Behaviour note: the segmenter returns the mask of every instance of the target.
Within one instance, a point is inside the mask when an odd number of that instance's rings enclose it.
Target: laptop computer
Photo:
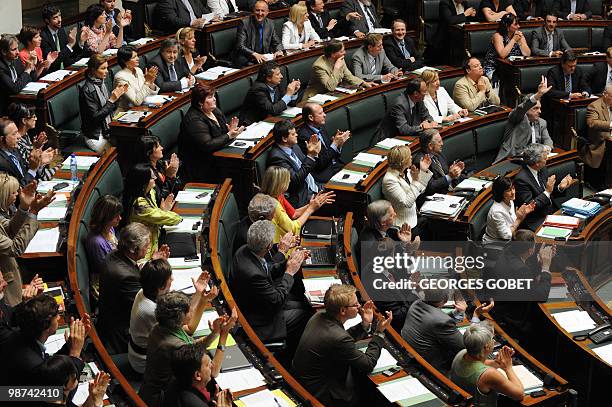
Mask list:
[[[227,372],[241,369],[251,367],[252,365],[243,353],[239,346],[235,345],[226,347],[224,353],[224,358],[221,369],[221,372]],[[210,350],[211,358],[214,357],[214,353]]]
[[[338,232],[337,224],[338,220],[326,220],[328,226],[331,226],[330,245],[322,247],[307,247],[310,251],[311,255],[306,261],[306,265],[311,266],[330,266],[335,267],[337,262],[336,259]],[[301,234],[305,237],[310,237],[303,233]],[[318,229],[319,232],[325,229]],[[312,227],[311,231],[315,229]],[[308,225],[308,221],[306,225]]]

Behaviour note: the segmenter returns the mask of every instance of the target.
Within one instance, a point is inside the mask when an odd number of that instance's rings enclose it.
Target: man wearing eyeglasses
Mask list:
[[[365,395],[361,394],[354,378],[358,374],[366,375],[372,372],[380,355],[381,349],[384,345],[384,332],[392,321],[392,313],[387,311],[387,317],[378,321],[376,328],[372,330],[374,304],[370,301],[361,306],[358,300],[355,286],[334,284],[328,289],[324,298],[325,311],[315,314],[308,323],[299,343],[293,362],[295,376],[319,401],[328,406],[355,406],[364,400]],[[365,352],[359,351],[355,342],[368,337],[371,332],[372,336]],[[344,324],[355,317],[361,316],[361,323],[345,331]]]

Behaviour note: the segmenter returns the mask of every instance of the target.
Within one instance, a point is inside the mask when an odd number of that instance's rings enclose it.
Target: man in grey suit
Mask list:
[[[551,14],[546,14],[544,25],[533,31],[532,36],[531,45],[532,55],[550,57],[560,57],[565,50],[571,49],[571,47],[564,38],[563,32],[556,29],[558,17]]]
[[[420,134],[423,130],[440,127],[438,123],[434,122],[423,101],[427,91],[425,82],[419,78],[409,80],[405,92],[398,97],[379,125],[374,137],[375,137],[374,143],[387,138],[392,138],[399,134],[402,136],[414,136]]]
[[[463,300],[455,302],[454,309],[450,315],[441,310],[449,298],[448,290],[430,289],[425,291],[425,299],[415,301],[410,307],[400,335],[428,362],[434,367],[445,374],[450,370],[451,363],[454,357],[460,350],[464,349],[463,336],[457,328],[456,323],[463,320],[466,305]],[[480,322],[480,317],[484,312],[488,312],[493,306],[492,300],[486,307],[482,304],[475,309],[471,322],[475,323]]]
[[[277,56],[282,56],[282,44],[275,31],[273,22],[267,18],[269,11],[268,3],[264,1],[257,1],[254,6],[252,15],[246,19],[241,21],[238,27],[233,59],[235,66],[240,68],[250,64],[260,63],[266,61],[264,54],[274,54]]]
[[[353,54],[351,62],[353,74],[358,77],[367,81],[374,81],[389,82],[390,80],[399,78],[403,74],[402,70],[393,65],[387,57],[383,48],[382,34],[369,33],[364,40],[364,45]]]
[[[532,143],[543,144],[549,146],[552,150],[553,142],[548,133],[546,120],[540,118],[541,112],[541,105],[540,100],[552,87],[548,86],[546,78],[543,76],[536,93],[526,97],[510,114],[504,132],[504,140],[497,156],[495,162],[501,161],[507,157],[521,153],[526,146]]]

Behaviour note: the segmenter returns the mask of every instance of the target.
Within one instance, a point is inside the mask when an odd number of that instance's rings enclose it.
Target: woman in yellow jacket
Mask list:
[[[158,241],[161,229],[164,225],[173,226],[181,222],[182,218],[176,213],[171,211],[174,201],[174,195],[170,194],[157,205],[156,200],[155,182],[156,176],[148,164],[140,163],[131,168],[125,180],[123,195],[123,204],[125,212],[124,219],[128,219],[131,222],[140,222],[147,226],[151,231],[151,242],[144,260],[149,260],[153,254],[158,250]]]

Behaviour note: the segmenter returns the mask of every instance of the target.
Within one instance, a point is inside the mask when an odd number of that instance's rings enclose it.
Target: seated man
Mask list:
[[[130,20],[130,24],[132,19],[131,10],[127,9],[123,11],[118,8],[115,8],[115,0],[99,0],[99,4],[103,6],[105,11],[107,21],[108,20],[112,20],[112,31],[115,36],[117,36],[119,32],[119,26],[117,23],[121,17],[121,13],[124,13],[125,17]],[[131,27],[131,24],[124,27],[123,32],[123,44],[118,44],[118,46],[124,45],[131,41],[134,39]]]
[[[404,136],[414,136],[422,133],[422,131],[439,127],[438,123],[434,122],[423,101],[427,91],[426,83],[421,78],[416,78],[409,81],[404,92],[396,99],[377,128],[375,135],[375,142],[380,141],[386,138],[392,138],[397,135]]]
[[[594,64],[594,66],[591,77],[591,89],[593,94],[599,94],[603,93],[606,87],[612,85],[612,47],[608,47],[606,50],[606,62],[598,62]]]
[[[202,28],[206,22],[202,15],[210,13],[210,9],[202,2],[198,0],[159,0],[155,9],[155,28],[161,30],[166,33],[174,33],[179,29],[185,27]]]
[[[393,20],[391,27],[392,31],[392,36],[386,36],[383,41],[384,52],[392,65],[404,71],[410,71],[423,67],[423,60],[417,51],[413,40],[406,35],[406,24],[402,19]]]
[[[522,102],[510,114],[504,132],[504,140],[497,156],[495,162],[501,161],[507,157],[511,157],[521,153],[526,146],[531,143],[535,143],[544,144],[552,149],[553,142],[548,133],[546,120],[540,118],[541,110],[541,106],[540,99],[552,88],[547,85],[546,79],[542,76],[542,80],[538,87],[538,91],[534,94],[525,97]]]
[[[548,94],[548,97],[552,99],[569,99],[587,97],[591,92],[586,76],[577,65],[577,57],[571,50],[563,53],[561,57],[561,63],[549,69],[546,76],[548,84],[553,87]]]
[[[298,133],[298,144],[304,154],[307,154],[307,145],[309,141],[314,135],[321,143],[321,150],[319,153],[319,158],[315,167],[311,172],[314,178],[318,183],[323,184],[327,183],[331,177],[343,168],[345,164],[341,158],[342,147],[351,135],[350,131],[337,129],[334,136],[330,137],[325,128],[325,122],[326,114],[321,105],[314,103],[306,103],[302,109],[302,117],[304,121],[304,125]]]
[[[536,56],[555,57],[559,57],[567,50],[571,50],[571,46],[566,42],[563,32],[557,29],[558,17],[552,13],[546,15],[543,26],[533,31],[531,38],[531,45],[532,55]]]
[[[523,161],[522,168],[516,176],[514,182],[516,194],[515,203],[515,207],[519,208],[524,204],[528,204],[533,201],[535,202],[535,209],[522,222],[521,227],[535,231],[543,222],[546,216],[553,213],[555,210],[552,199],[553,197],[561,195],[568,188],[577,181],[568,174],[556,185],[556,175],[548,176],[548,171],[546,167],[546,162],[549,148],[541,144],[537,144],[533,143],[528,145],[523,152]]]
[[[520,21],[536,19],[534,20],[543,20],[548,15],[557,15],[558,5],[558,0],[541,0],[537,1],[529,0],[514,0],[513,6]]]
[[[340,16],[347,21],[348,25],[347,34],[351,36],[355,36],[361,38],[374,29],[381,27],[377,14],[375,5],[369,0],[344,0],[340,12]]]
[[[263,64],[259,70],[257,78],[245,97],[240,114],[240,125],[248,125],[260,121],[271,115],[276,116],[288,108],[289,104],[297,102],[300,85],[300,80],[292,80],[285,88],[282,84],[283,76],[279,65],[275,62],[271,61]]]
[[[358,77],[367,81],[375,81],[388,82],[393,79],[397,79],[402,76],[402,71],[392,64],[385,54],[382,43],[382,34],[369,33],[364,40],[364,45],[357,50],[353,55],[351,60],[352,72]]]
[[[459,79],[455,84],[453,92],[453,100],[460,106],[472,112],[482,106],[492,105],[500,105],[500,99],[493,89],[489,80],[484,74],[483,68],[479,59],[475,57],[471,57],[465,63],[463,67],[465,72],[465,76]]]
[[[602,96],[587,107],[586,122],[588,129],[588,140],[591,144],[583,146],[580,150],[580,155],[585,164],[585,181],[589,182],[594,189],[598,190],[606,188],[606,173],[601,169],[606,150],[606,144],[612,142],[612,135],[610,131],[612,127],[612,119],[610,113],[610,109],[612,109],[612,84],[606,86]],[[608,51],[612,50],[610,47]]]
[[[442,151],[442,147],[444,143],[440,134],[436,129],[421,133],[420,140],[421,151],[415,154],[414,161],[415,165],[419,166],[420,161],[425,154],[429,154],[431,161],[429,169],[433,174],[429,181],[425,192],[421,194],[417,200],[419,208],[427,197],[436,193],[445,194],[459,183],[466,178],[462,173],[466,165],[461,161],[457,161],[449,165],[448,161]]]
[[[310,393],[326,406],[354,406],[366,396],[360,393],[360,389],[354,379],[356,375],[366,375],[371,373],[376,364],[385,341],[384,334],[392,319],[391,313],[387,312],[387,318],[379,321],[365,352],[359,351],[355,341],[365,339],[371,331],[374,305],[371,301],[361,306],[355,293],[356,287],[349,285],[334,284],[325,293],[324,301],[325,311],[316,313],[309,321],[299,343],[293,362],[295,377]],[[363,322],[346,331],[342,325],[347,321],[354,318],[359,314]]]
[[[247,244],[241,247],[235,254],[228,284],[241,311],[257,335],[264,343],[286,340],[290,348],[294,349],[311,314],[310,307],[302,295],[302,301],[291,299],[289,295],[296,277],[307,254],[305,250],[297,249],[292,252],[287,260],[281,251],[271,259],[267,254],[272,247],[275,229],[271,221],[267,220],[255,221],[248,230],[247,239]]]
[[[77,43],[77,28],[73,27],[67,34],[62,25],[62,18],[60,9],[56,6],[52,4],[46,4],[42,10],[42,17],[46,26],[40,31],[41,41],[41,45],[43,60],[46,60],[49,53],[55,51],[59,53],[57,58],[49,67],[47,72],[51,72],[68,67],[79,58],[80,48]]]
[[[16,126],[12,121],[5,117],[0,117],[0,171],[5,172],[15,178],[22,187],[28,184],[40,176],[38,169],[49,162],[51,160],[47,157],[43,162],[43,156],[49,156],[43,153],[41,148],[33,149],[27,163],[19,152],[18,147],[18,143],[21,137]]]
[[[234,240],[232,253],[236,253],[238,249],[247,243],[247,235],[249,227],[255,222],[259,220],[268,220],[272,221],[276,207],[276,202],[271,196],[261,193],[257,193],[250,201],[247,208],[247,215],[238,221],[237,230]]]
[[[274,166],[279,166],[288,169],[290,173],[290,183],[287,191],[289,195],[287,199],[294,208],[300,208],[310,202],[311,196],[319,191],[319,187],[311,173],[317,165],[321,148],[321,141],[310,139],[306,144],[307,151],[305,156],[297,145],[298,141],[297,132],[294,125],[286,119],[276,123],[273,129],[273,136],[276,144],[270,150],[267,161],[267,167]]]
[[[337,24],[337,20],[331,18],[329,12],[325,8],[325,0],[307,0],[306,3],[308,10],[309,20],[311,23],[313,28],[322,40],[334,37],[335,35],[335,29]]]
[[[569,20],[584,20],[592,18],[592,14],[591,7],[588,0],[558,0],[558,4],[557,15],[561,18]]]
[[[479,7],[479,13],[480,17],[479,20],[482,21],[495,22],[500,20],[505,14],[510,13],[516,15],[516,12],[513,7],[513,0],[500,0],[497,4],[492,0],[481,0]]]
[[[180,91],[194,85],[195,79],[186,63],[184,58],[178,58],[179,54],[177,41],[173,38],[169,38],[161,41],[159,53],[155,57],[150,60],[149,67],[154,66],[158,67],[158,74],[155,80],[155,85],[159,86],[159,92],[163,93]]]
[[[251,64],[260,63],[265,61],[265,54],[274,54],[278,56],[282,55],[282,43],[279,39],[275,31],[273,22],[267,18],[269,11],[268,3],[264,1],[257,1],[253,7],[253,14],[248,18],[241,20],[237,30],[237,34],[233,57],[234,65],[239,68]]]
[[[311,97],[317,94],[330,92],[334,91],[336,87],[342,84],[350,86],[360,86],[369,87],[373,85],[353,75],[347,67],[344,58],[346,53],[343,42],[333,39],[326,43],[324,47],[324,55],[320,56],[313,64],[311,77],[302,100],[307,100]]]
[[[380,199],[369,204],[367,208],[367,223],[361,231],[359,235],[359,241],[358,246],[366,242],[377,242],[389,237],[392,241],[411,242],[411,231],[409,227],[404,227],[404,225],[400,228],[394,227],[396,213],[389,201]]]

